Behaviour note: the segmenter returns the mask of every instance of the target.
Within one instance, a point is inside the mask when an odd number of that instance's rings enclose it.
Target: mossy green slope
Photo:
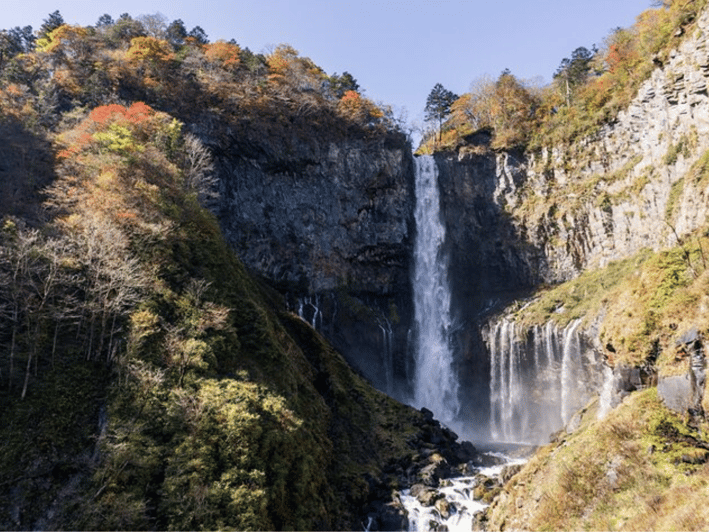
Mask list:
[[[488,525],[491,530],[513,529],[528,530],[704,530],[709,519],[709,469],[707,462],[709,451],[706,428],[691,428],[680,417],[666,409],[658,399],[655,388],[632,394],[602,421],[596,419],[596,404],[590,404],[585,410],[581,428],[572,434],[561,433],[554,442],[539,450],[522,471],[512,478],[488,511]]]
[[[22,338],[12,359],[2,358],[4,388],[0,416],[0,528],[107,529],[350,529],[360,527],[359,519],[371,498],[388,489],[387,466],[415,453],[409,442],[419,437],[422,414],[377,392],[351,371],[342,357],[302,320],[286,312],[282,298],[251,277],[223,239],[216,218],[199,204],[198,197],[209,190],[187,186],[186,143],[177,121],[142,104],[100,107],[55,138],[57,176],[46,196],[55,218],[39,234],[29,231],[18,218],[4,220],[2,273],[10,270],[23,242],[30,242],[36,261],[25,269],[40,280],[47,271],[60,272],[62,281],[50,299],[60,310],[71,300],[78,315],[56,315],[17,304],[20,312],[34,328],[3,328],[3,340]],[[105,133],[121,132],[121,143],[106,142]],[[25,368],[26,391],[19,392],[20,367]],[[63,250],[54,262],[49,249]],[[50,241],[65,246],[39,246]]]

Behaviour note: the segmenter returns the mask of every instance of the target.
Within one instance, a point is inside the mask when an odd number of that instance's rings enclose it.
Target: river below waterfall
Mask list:
[[[430,489],[419,485],[401,492],[400,499],[408,514],[408,530],[416,532],[440,531],[461,532],[468,532],[472,530],[476,515],[489,505],[475,496],[483,491],[476,489],[482,486],[499,486],[503,484],[503,471],[510,466],[521,465],[526,462],[526,458],[513,457],[502,451],[489,451],[481,454],[489,458],[489,462],[500,462],[496,465],[476,468],[468,475],[440,480],[439,488],[435,488],[435,495],[421,492]]]
[[[477,482],[476,477],[461,477],[444,481],[447,485],[438,489],[443,498],[438,500],[444,500],[447,513],[441,514],[440,508],[444,505],[434,506],[425,506],[415,497],[411,494],[411,490],[405,490],[401,496],[401,500],[408,513],[409,526],[408,530],[419,532],[435,529],[440,530],[444,525],[450,531],[471,531],[475,514],[485,509],[487,504],[473,499],[473,492]]]

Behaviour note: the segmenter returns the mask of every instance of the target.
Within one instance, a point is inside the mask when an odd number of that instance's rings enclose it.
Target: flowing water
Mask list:
[[[418,156],[416,160],[416,177],[415,184],[416,206],[415,212],[416,236],[414,255],[414,278],[413,285],[414,297],[415,325],[417,337],[415,359],[414,402],[418,408],[425,407],[433,411],[437,418],[450,425],[454,422],[460,408],[458,396],[458,380],[452,366],[453,360],[449,339],[451,327],[450,304],[451,299],[447,276],[448,272],[448,262],[443,250],[446,231],[441,219],[437,169],[433,156]]]
[[[420,156],[416,158],[415,208],[416,236],[414,252],[414,277],[413,282],[416,344],[415,357],[414,404],[419,408],[426,407],[439,419],[449,426],[454,424],[460,408],[458,396],[458,380],[453,368],[453,357],[449,339],[451,328],[450,303],[451,299],[447,276],[448,262],[443,250],[445,238],[445,228],[441,219],[437,167],[432,156]],[[409,530],[421,531],[428,530],[431,523],[445,524],[448,530],[471,530],[473,515],[484,508],[484,504],[472,499],[474,480],[471,476],[446,480],[447,486],[438,490],[448,503],[451,515],[444,516],[433,506],[424,506],[406,490],[401,494],[401,499],[408,512]]]
[[[598,369],[602,369],[593,350],[584,346],[579,330],[580,320],[575,320],[562,329],[551,320],[543,326],[536,326],[522,336],[513,322],[503,319],[494,324],[488,336],[488,345],[491,357],[490,388],[490,432],[493,440],[504,442],[546,443],[550,435],[560,429],[570,421],[574,413],[583,406],[594,395],[606,389],[601,395],[601,415],[607,411],[612,389],[612,373],[604,370],[602,382],[597,382]]]
[[[599,416],[608,408],[609,400],[605,397],[612,388],[612,372],[605,371],[603,383],[590,384],[588,369],[596,363],[584,345],[578,330],[581,321],[573,321],[562,329],[551,321],[521,334],[512,321],[502,319],[492,326],[487,339],[490,356],[490,435],[493,441],[531,444],[546,443],[550,435],[568,423],[573,415],[589,398],[589,391],[597,392],[604,389]],[[455,429],[461,422],[459,415],[458,381],[453,362],[453,354],[450,343],[452,325],[450,308],[451,298],[448,281],[448,259],[444,251],[445,227],[441,218],[437,167],[432,156],[416,157],[415,208],[416,236],[414,251],[414,338],[415,350],[414,391],[413,402],[418,408],[427,407],[443,423]],[[401,501],[408,511],[409,530],[471,530],[475,514],[487,507],[484,503],[474,500],[472,494],[480,477],[467,476],[445,480],[437,492],[446,500],[445,509],[422,505],[407,489],[401,493]],[[387,365],[391,360],[390,325],[382,322],[381,327]],[[501,467],[481,469],[479,473],[488,476],[499,475]],[[387,387],[391,377],[387,374]]]
[[[409,523],[408,531],[422,532],[432,530],[447,530],[451,532],[471,532],[475,516],[479,512],[483,510],[489,505],[473,498],[474,487],[485,478],[480,477],[496,478],[500,476],[505,465],[525,464],[527,458],[512,458],[500,452],[485,452],[505,462],[503,465],[478,468],[475,476],[466,476],[444,480],[445,485],[436,489],[447,501],[448,514],[443,514],[435,505],[425,506],[405,489],[401,494],[401,501],[407,510]]]
[[[421,532],[440,528],[440,525],[445,525],[450,532],[460,531],[470,532],[472,528],[474,515],[488,506],[484,503],[474,500],[472,494],[476,484],[476,477],[460,477],[449,480],[449,485],[438,489],[439,493],[443,494],[449,505],[450,516],[444,516],[433,506],[424,506],[406,490],[401,495],[402,504],[406,507],[408,513],[409,531]],[[432,527],[430,523],[435,523],[439,526]]]

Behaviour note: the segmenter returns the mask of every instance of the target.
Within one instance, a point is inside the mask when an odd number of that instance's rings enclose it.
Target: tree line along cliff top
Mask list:
[[[619,111],[627,107],[642,82],[646,80],[654,69],[668,61],[671,50],[675,49],[684,37],[692,34],[694,21],[706,6],[706,0],[658,0],[653,7],[639,14],[633,27],[613,29],[599,46],[579,47],[562,60],[549,85],[543,86],[518,78],[506,68],[497,78],[481,77],[472,82],[470,91],[452,100],[445,107],[445,120],[441,120],[441,108],[435,112],[434,128],[425,136],[419,151],[426,152],[457,149],[466,146],[466,137],[481,129],[494,131],[491,144],[492,149],[532,149],[571,142],[575,139],[591,134],[604,124],[612,121]],[[480,147],[467,146],[474,151]]]
[[[388,106],[376,104],[364,95],[355,78],[347,72],[329,75],[313,62],[289,45],[278,45],[266,54],[254,53],[234,40],[211,42],[199,25],[188,32],[182,20],[169,21],[160,14],[133,17],[125,13],[115,20],[109,15],[102,15],[94,26],[79,26],[66,23],[58,11],[50,14],[36,33],[30,26],[0,30],[0,114],[4,120],[15,119],[30,128],[44,131],[63,127],[62,121],[71,110],[78,112],[109,103],[128,105],[139,100],[186,121],[196,120],[228,122],[233,132],[255,138],[285,136],[364,137],[398,130],[397,120]]]

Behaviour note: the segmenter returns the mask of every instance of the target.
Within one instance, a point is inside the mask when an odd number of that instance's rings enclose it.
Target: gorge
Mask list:
[[[289,173],[263,175],[251,191],[248,177],[264,164],[251,162],[223,177],[226,197],[238,197],[231,183],[238,177],[241,207],[223,209],[221,225],[248,265],[273,280],[298,310],[302,301],[317,301],[318,321],[306,317],[372,384],[401,401],[429,409],[464,438],[476,442],[492,441],[543,444],[564,428],[571,432],[582,426],[589,401],[597,401],[592,419],[601,419],[633,392],[658,385],[661,399],[682,414],[706,411],[705,360],[694,355],[696,371],[684,367],[688,358],[679,352],[687,345],[697,354],[703,344],[699,333],[686,343],[680,340],[690,328],[705,329],[704,295],[687,317],[665,315],[630,301],[656,290],[648,270],[654,261],[672,260],[697,280],[703,253],[699,233],[706,224],[706,163],[709,104],[707,93],[707,40],[709,16],[705,10],[693,23],[691,33],[642,84],[629,106],[592,134],[572,143],[530,151],[493,149],[491,132],[483,129],[468,136],[453,150],[434,152],[438,196],[418,188],[416,175],[433,163],[428,156],[411,157],[405,143],[361,143],[317,148],[324,157],[305,160]],[[420,237],[431,231],[438,240],[429,252],[427,270],[435,272],[434,255],[447,264],[446,273],[418,294]],[[421,217],[415,204],[424,197],[440,204],[441,227],[436,227],[436,213]],[[631,299],[622,290],[642,278]],[[317,184],[307,192],[308,175],[318,175]],[[449,284],[450,295],[440,292],[440,282]],[[421,362],[423,350],[436,363]],[[296,255],[295,244],[309,242]],[[267,212],[288,213],[276,219]]]
[[[489,86],[505,105],[488,95],[490,123],[485,123],[472,95],[464,95],[417,151],[390,114],[356,91],[356,81],[326,73],[287,45],[259,55],[231,43],[168,42],[125,32],[132,19],[89,28],[59,25],[36,48],[0,60],[0,419],[0,529],[388,529],[439,527],[445,514],[477,529],[705,529],[709,519],[709,392],[706,385],[706,336],[709,332],[709,13],[702,2],[663,2],[630,34],[638,43],[661,42],[652,56],[640,58],[609,46],[582,86],[552,86],[540,96],[506,71]],[[538,449],[528,462],[504,468],[497,450]],[[475,512],[460,509],[474,498]]]

